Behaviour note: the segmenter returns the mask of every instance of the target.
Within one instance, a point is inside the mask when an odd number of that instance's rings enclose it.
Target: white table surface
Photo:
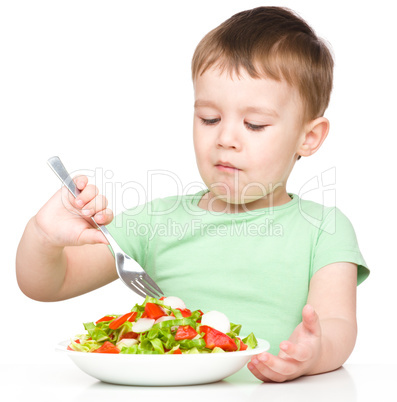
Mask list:
[[[7,401],[69,401],[95,402],[108,401],[185,401],[191,402],[230,401],[236,402],[247,401],[295,401],[338,402],[373,401],[378,402],[397,401],[397,393],[395,387],[397,376],[397,365],[362,365],[348,364],[336,371],[316,376],[304,377],[288,383],[274,384],[261,383],[245,368],[224,380],[213,384],[175,387],[143,387],[114,385],[101,382],[87,375],[70,361],[58,364],[0,364],[0,388]]]

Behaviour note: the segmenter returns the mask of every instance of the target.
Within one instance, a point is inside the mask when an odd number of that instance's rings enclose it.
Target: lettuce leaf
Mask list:
[[[254,349],[257,345],[258,343],[256,338],[254,334],[252,333],[245,337],[246,338],[242,339],[243,343],[247,345],[249,349]]]
[[[88,322],[90,323],[85,323],[83,324],[88,333],[92,339],[98,342],[105,342],[106,340],[110,340],[110,339],[107,333],[98,326],[98,327],[92,322]]]

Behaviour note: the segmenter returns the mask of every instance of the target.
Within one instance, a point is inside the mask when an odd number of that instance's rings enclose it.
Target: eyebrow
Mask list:
[[[210,101],[200,100],[196,100],[194,104],[194,108],[203,107],[214,107],[215,109],[216,105],[212,102]]]
[[[244,111],[253,113],[267,115],[277,117],[279,117],[279,115],[275,110],[268,108],[254,107],[250,106],[246,108],[245,107]]]
[[[259,114],[272,116],[277,117],[279,117],[279,115],[275,110],[268,108],[264,107],[260,107],[248,106],[248,107],[241,109],[245,112],[249,112]],[[216,108],[216,104],[211,101],[201,100],[199,99],[195,101],[194,106],[195,109],[199,107],[211,107]]]

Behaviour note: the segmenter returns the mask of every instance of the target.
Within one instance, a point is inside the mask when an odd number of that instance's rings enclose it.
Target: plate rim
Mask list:
[[[80,356],[102,356],[113,357],[118,356],[119,359],[122,356],[135,356],[135,358],[140,358],[143,356],[146,358],[159,358],[159,356],[173,356],[177,357],[182,355],[178,354],[170,354],[166,355],[160,354],[122,354],[90,353],[78,352],[80,351],[67,350],[67,346],[70,344],[71,340],[63,340],[57,344],[55,348],[57,352],[62,352],[75,357]],[[258,342],[257,348],[253,349],[249,349],[242,351],[231,352],[221,353],[208,353],[188,354],[184,354],[181,356],[194,356],[195,359],[198,356],[222,356],[235,357],[250,356],[265,352],[270,349],[270,344],[266,339],[256,338]]]

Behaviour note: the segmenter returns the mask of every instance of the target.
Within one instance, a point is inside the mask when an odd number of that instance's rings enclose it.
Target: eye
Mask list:
[[[202,124],[205,125],[215,125],[217,123],[221,120],[220,118],[208,119],[200,118]]]
[[[245,121],[245,125],[249,130],[256,131],[263,131],[269,125],[257,125],[246,122]]]

